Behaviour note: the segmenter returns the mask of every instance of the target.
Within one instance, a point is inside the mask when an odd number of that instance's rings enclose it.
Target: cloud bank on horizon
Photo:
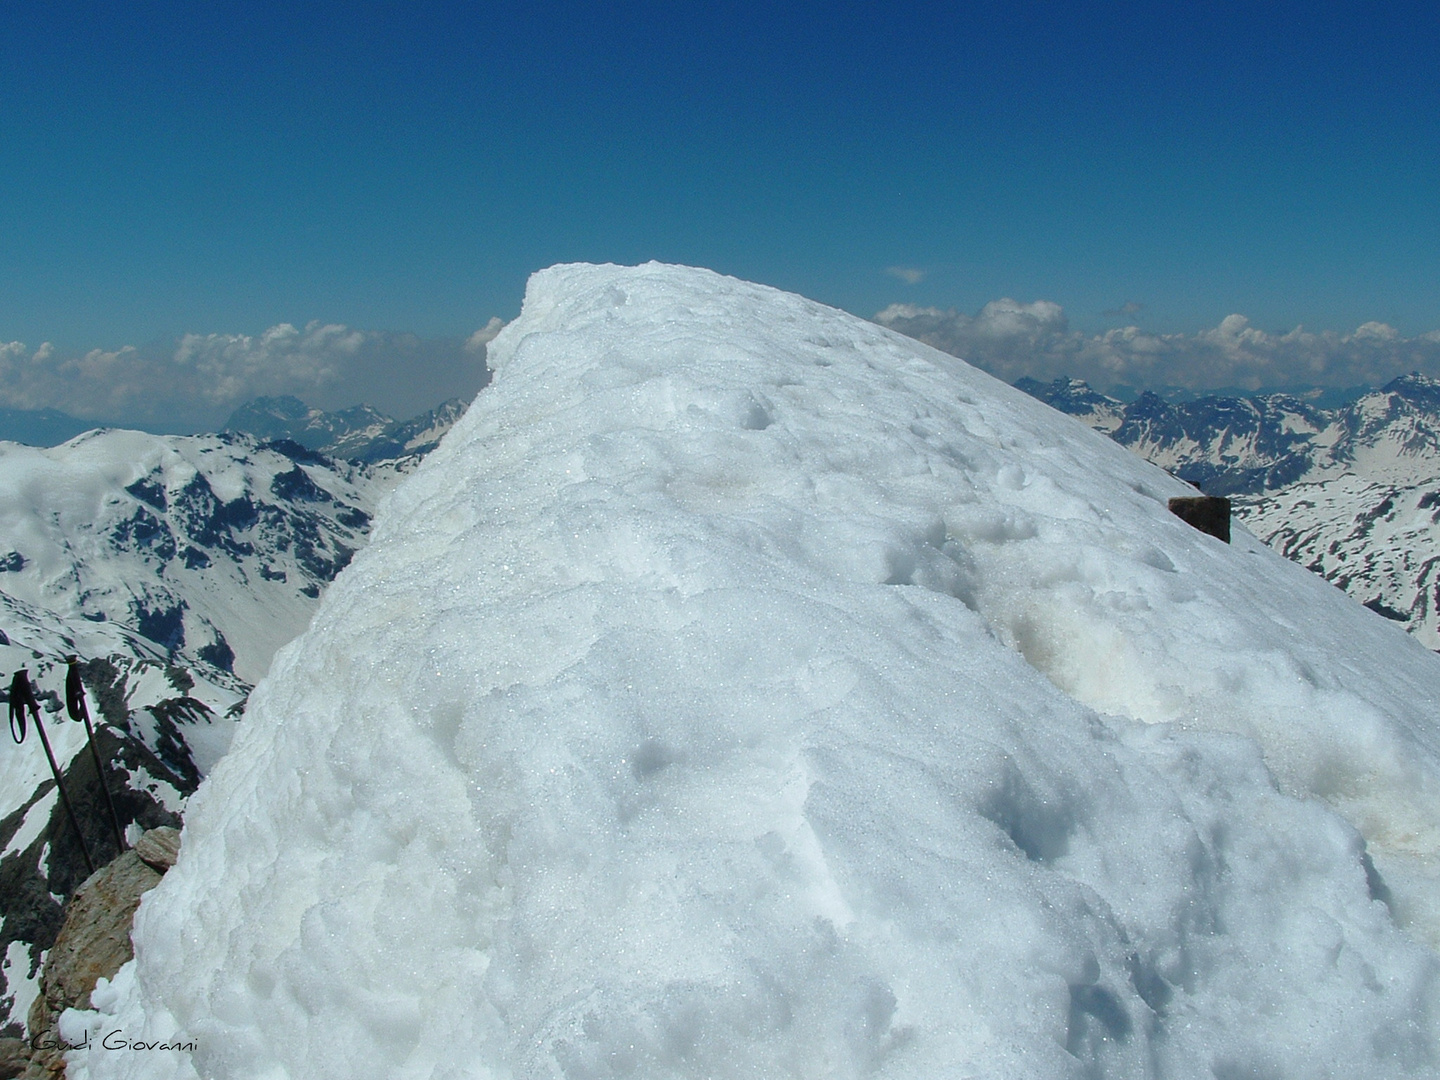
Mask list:
[[[1283,335],[1260,330],[1241,314],[1228,315],[1217,326],[1194,333],[1152,333],[1132,325],[1089,335],[1071,329],[1062,306],[1044,299],[1024,304],[1005,297],[986,304],[976,315],[898,302],[875,314],[873,321],[957,356],[1011,383],[1024,376],[1045,380],[1065,375],[1081,378],[1103,390],[1115,387],[1182,387],[1197,391],[1222,388],[1244,389],[1379,385],[1412,370],[1440,377],[1440,330],[1408,338],[1383,322],[1367,322],[1350,332],[1293,330]],[[1140,306],[1127,304],[1122,312],[1130,315]]]
[[[24,410],[55,409],[83,420],[166,431],[216,430],[235,407],[258,396],[293,395],[324,409],[368,403],[402,419],[454,397],[472,397],[485,382],[485,346],[504,325],[497,316],[465,338],[434,338],[313,321],[301,328],[282,322],[258,334],[192,333],[164,346],[132,346],[67,355],[47,342],[34,349],[19,341],[0,342],[0,407]],[[1244,315],[1233,314],[1199,333],[1152,333],[1132,325],[1092,335],[1071,329],[1062,305],[1045,299],[1024,304],[1006,297],[986,303],[976,314],[906,303],[890,304],[873,321],[957,356],[1011,383],[1024,376],[1047,380],[1066,375],[1081,378],[1100,389],[1182,387],[1192,390],[1379,385],[1411,370],[1440,377],[1440,330],[1408,338],[1382,322],[1367,322],[1351,332],[1293,330],[1281,335],[1254,328]],[[1140,305],[1127,303],[1117,314],[1133,314]]]
[[[91,350],[81,355],[65,355],[47,342],[34,349],[19,341],[0,342],[0,407],[26,410],[55,409],[85,420],[150,428],[203,430],[217,428],[237,405],[261,395],[293,395],[325,408],[367,402],[404,419],[453,396],[473,396],[485,380],[485,345],[503,325],[498,316],[465,339],[433,338],[312,321],[302,328],[282,322],[258,334],[190,333],[170,345]]]

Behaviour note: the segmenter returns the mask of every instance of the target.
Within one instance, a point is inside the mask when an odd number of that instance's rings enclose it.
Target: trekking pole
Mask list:
[[[94,732],[85,699],[83,682],[80,674],[77,656],[67,656],[66,696],[67,712],[72,720],[83,720],[101,788],[109,811],[118,851],[122,853],[126,850],[124,835],[108,784],[97,747]]]
[[[89,873],[93,874],[95,868],[78,821],[63,784],[62,775],[55,758],[41,720],[38,704],[30,683],[27,670],[22,668],[14,676],[10,687],[9,702],[10,723],[12,736],[17,744],[23,742],[26,732],[24,711],[27,707],[39,733],[54,777],[59,795],[78,840]]]

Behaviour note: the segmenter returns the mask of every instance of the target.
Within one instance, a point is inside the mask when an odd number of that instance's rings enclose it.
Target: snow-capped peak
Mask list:
[[[78,1057],[93,1077],[1070,1076],[1432,1076],[1440,1068],[1434,871],[1440,846],[1440,663],[1406,635],[1238,530],[1231,546],[1188,528],[1165,508],[1183,484],[964,363],[820,304],[704,271],[652,264],[634,268],[562,265],[531,278],[523,312],[490,345],[497,380],[384,507],[364,548],[256,691],[235,744],[191,802],[180,861],[140,908],[136,959],[70,1028],[195,1044],[193,1051]]]

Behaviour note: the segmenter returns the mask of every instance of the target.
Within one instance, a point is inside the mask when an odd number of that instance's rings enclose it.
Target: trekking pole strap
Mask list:
[[[27,672],[22,667],[12,678],[9,695],[9,712],[12,737],[17,744],[23,743],[26,733],[26,724],[25,709],[28,703],[33,707],[34,697],[29,682]]]
[[[77,664],[71,660],[68,664],[66,680],[66,702],[68,714],[71,720],[78,721],[88,718],[88,708],[85,701],[83,684]]]

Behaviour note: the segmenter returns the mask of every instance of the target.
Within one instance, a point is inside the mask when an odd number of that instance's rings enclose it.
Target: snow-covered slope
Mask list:
[[[1301,482],[1261,497],[1249,496],[1240,500],[1239,512],[1245,523],[1271,547],[1331,581],[1380,614],[1406,627],[1427,647],[1440,651],[1440,472],[1440,456],[1436,456],[1437,475],[1419,482],[1392,485],[1347,473],[1318,482]]]
[[[253,682],[267,669],[273,652],[305,627],[323,589],[364,542],[377,501],[396,479],[394,470],[376,470],[332,460],[287,443],[261,444],[248,435],[158,436],[132,431],[101,429],[49,450],[0,442],[0,593],[49,611],[72,627],[101,619],[129,627],[165,651],[180,653]]]
[[[364,548],[254,693],[234,745],[191,802],[180,862],[140,908],[136,958],[65,1031],[194,1043],[193,1051],[76,1051],[71,1070],[97,1077],[1339,1077],[1436,1076],[1440,1060],[1440,915],[1435,902],[1440,830],[1440,662],[1392,624],[1239,531],[1231,547],[1184,526],[1164,505],[1185,486],[1120,447],[953,358],[802,298],[696,269],[557,266],[531,278],[523,313],[490,346],[496,382],[388,502]]]
[[[1175,404],[1148,393],[1128,405],[1099,394],[1078,380],[1021,381],[1016,385],[1208,492],[1231,496],[1237,516],[1271,547],[1320,574],[1378,612],[1402,624],[1429,648],[1440,649],[1440,594],[1434,568],[1440,563],[1440,382],[1410,374],[1337,409],[1321,410],[1282,393],[1246,399],[1213,397]]]

